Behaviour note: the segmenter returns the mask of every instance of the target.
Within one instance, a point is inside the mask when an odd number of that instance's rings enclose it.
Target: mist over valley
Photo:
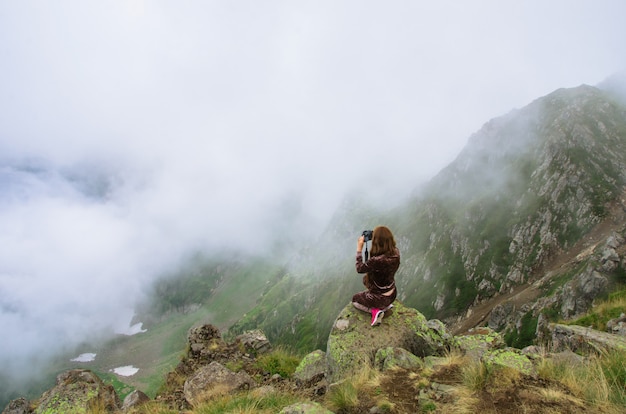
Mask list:
[[[262,6],[250,1],[242,8],[212,2],[173,7],[138,1],[89,6],[73,0],[54,7],[27,2],[0,5],[0,88],[0,325],[3,331],[0,352],[2,402],[16,396],[31,384],[76,363],[95,364],[103,371],[132,366],[140,371],[126,379],[137,384],[158,371],[141,361],[121,358],[127,347],[143,347],[145,356],[175,364],[188,327],[201,320],[234,332],[261,327],[271,339],[302,349],[322,344],[336,313],[361,286],[353,272],[354,244],[361,231],[384,223],[393,229],[404,257],[398,278],[402,301],[432,317],[452,318],[467,311],[469,305],[513,288],[553,253],[566,248],[603,218],[603,207],[622,191],[624,159],[605,148],[620,148],[625,128],[613,117],[623,112],[623,75],[610,76],[625,68],[620,4],[545,5],[538,1],[516,6],[515,19],[503,4],[455,6],[403,3],[381,8],[371,3]],[[525,251],[529,236],[539,238],[542,243]],[[69,361],[83,354],[96,354],[93,361]],[[512,238],[522,247],[510,254]],[[165,351],[157,350],[160,340],[168,341]]]

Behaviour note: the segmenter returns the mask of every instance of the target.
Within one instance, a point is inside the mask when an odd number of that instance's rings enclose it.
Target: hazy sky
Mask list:
[[[489,120],[562,87],[595,84],[626,67],[626,2],[620,1],[276,1],[62,1],[0,0],[0,327],[0,370],[62,342],[76,342],[96,328],[125,326],[130,308],[143,283],[174,264],[189,250],[231,246],[254,249],[270,240],[285,208],[312,227],[321,225],[347,191],[359,190],[386,197],[401,196],[436,173],[456,156],[472,133]]]

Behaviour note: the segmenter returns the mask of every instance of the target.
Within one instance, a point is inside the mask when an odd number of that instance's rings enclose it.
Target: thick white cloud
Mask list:
[[[0,361],[17,361],[50,346],[50,337],[73,342],[95,329],[121,323],[143,283],[175,264],[190,250],[234,246],[255,250],[286,229],[275,209],[288,205],[290,214],[301,214],[311,228],[322,224],[347,190],[360,189],[388,198],[408,192],[452,160],[472,133],[488,120],[558,88],[597,83],[626,66],[624,49],[626,4],[620,1],[474,1],[470,2],[378,1],[227,1],[68,1],[49,3],[25,0],[0,2],[0,322],[5,340],[0,343]],[[301,204],[288,201],[302,196]]]

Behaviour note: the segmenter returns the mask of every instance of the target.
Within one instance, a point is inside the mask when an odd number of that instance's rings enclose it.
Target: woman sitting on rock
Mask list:
[[[371,257],[364,262],[362,253],[363,247],[366,242],[364,234],[357,240],[356,265],[356,271],[360,274],[364,273],[363,282],[367,290],[354,295],[352,299],[353,306],[360,310],[371,313],[371,326],[377,325],[381,323],[385,311],[393,307],[392,302],[396,299],[397,293],[394,278],[400,264],[400,253],[396,246],[395,240],[391,231],[386,226],[378,226],[373,231],[372,236]]]

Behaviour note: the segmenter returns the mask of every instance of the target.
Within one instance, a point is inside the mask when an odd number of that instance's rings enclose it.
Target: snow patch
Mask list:
[[[118,330],[116,333],[125,335],[130,336],[140,333],[147,332],[147,329],[142,329],[142,323],[140,322],[133,325],[122,330]]]
[[[118,375],[123,376],[131,376],[135,374],[139,371],[139,369],[131,365],[127,365],[129,366],[124,366],[115,368],[111,371]]]
[[[71,359],[71,361],[76,362],[91,362],[95,360],[96,354],[97,353],[84,353],[82,354],[81,354],[77,357],[73,359]]]

